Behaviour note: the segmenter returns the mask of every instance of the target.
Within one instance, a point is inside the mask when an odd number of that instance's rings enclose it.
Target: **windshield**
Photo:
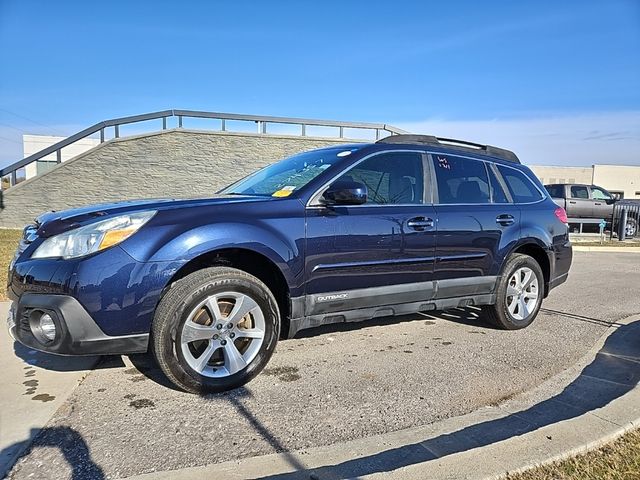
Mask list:
[[[343,147],[316,150],[302,153],[285,159],[264,168],[224,189],[219,193],[226,194],[237,194],[282,197],[286,197],[303,187],[323,172],[343,158],[351,154],[357,147]]]

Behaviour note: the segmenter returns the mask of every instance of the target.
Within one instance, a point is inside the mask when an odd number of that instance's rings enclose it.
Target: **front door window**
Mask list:
[[[344,180],[360,182],[366,186],[368,191],[367,204],[384,205],[396,205],[419,204],[424,203],[424,186],[422,158],[421,153],[405,152],[391,152],[370,157],[346,172],[339,180]]]

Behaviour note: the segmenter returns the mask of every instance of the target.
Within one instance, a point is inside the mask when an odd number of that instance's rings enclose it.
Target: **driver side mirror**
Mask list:
[[[364,184],[358,182],[347,180],[337,180],[324,192],[321,198],[321,202],[326,205],[360,205],[366,203],[368,195],[367,188]]]

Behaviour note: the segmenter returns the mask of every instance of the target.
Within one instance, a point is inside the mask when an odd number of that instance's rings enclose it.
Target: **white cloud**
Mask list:
[[[431,119],[419,122],[397,124],[397,126],[411,132],[461,139],[508,148],[516,152],[522,162],[531,165],[568,165],[617,164],[640,165],[640,111],[613,113],[599,113],[570,116],[553,116],[519,119],[469,120],[462,121],[439,119]]]

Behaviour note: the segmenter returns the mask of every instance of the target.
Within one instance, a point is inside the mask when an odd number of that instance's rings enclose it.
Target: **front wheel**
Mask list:
[[[271,292],[259,279],[243,271],[224,267],[213,267],[197,271],[177,281],[161,300],[156,311],[151,332],[153,353],[159,365],[169,380],[183,390],[194,393],[207,393],[224,391],[236,388],[248,382],[262,370],[269,360],[276,346],[280,324],[277,304]]]
[[[493,324],[502,329],[513,330],[525,328],[532,323],[539,311],[544,293],[544,280],[542,271],[537,261],[528,255],[520,254],[514,254],[508,259],[496,290],[496,304],[483,307],[486,318]]]

